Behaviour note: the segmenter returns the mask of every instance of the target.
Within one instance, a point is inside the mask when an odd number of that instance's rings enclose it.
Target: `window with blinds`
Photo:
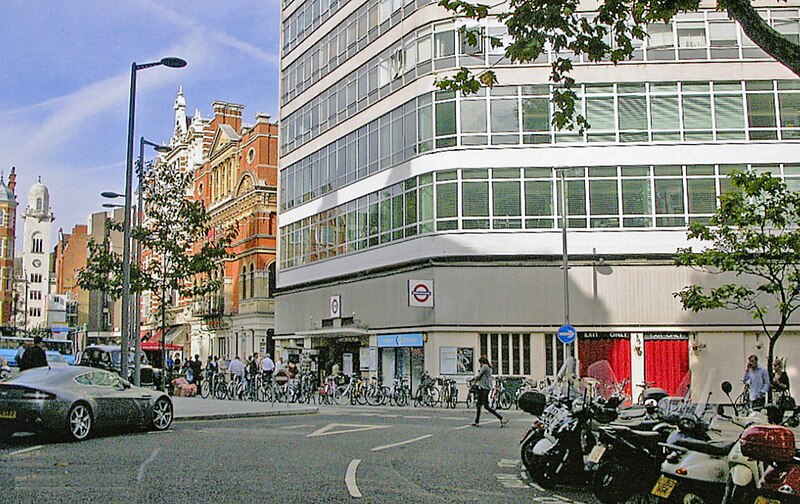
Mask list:
[[[462,187],[462,217],[489,217],[489,186],[488,182],[468,182],[464,181]]]
[[[652,130],[671,130],[678,131],[680,128],[679,101],[677,96],[653,96],[651,99]]]
[[[521,203],[520,182],[516,181],[494,181],[492,184],[493,200],[493,212],[494,216],[508,216],[517,217],[521,216]]]

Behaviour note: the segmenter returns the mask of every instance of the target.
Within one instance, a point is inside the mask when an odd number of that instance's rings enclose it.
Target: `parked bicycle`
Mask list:
[[[458,392],[455,379],[443,378],[440,379],[442,385],[441,392],[441,405],[448,408],[455,409],[458,399]]]
[[[495,377],[493,387],[489,394],[489,403],[492,408],[497,409],[505,410],[510,408],[513,401],[511,394],[504,386],[505,379],[500,377]]]
[[[440,393],[435,385],[435,381],[426,370],[421,378],[421,382],[414,396],[414,407],[417,407],[421,405],[432,407],[439,402]]]

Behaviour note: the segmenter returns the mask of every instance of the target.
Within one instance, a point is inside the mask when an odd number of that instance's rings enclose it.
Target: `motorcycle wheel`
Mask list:
[[[536,436],[526,441],[521,447],[521,459],[526,470],[530,471],[531,467],[535,460],[536,455],[533,453],[533,449],[536,444],[542,436]]]
[[[556,481],[556,471],[560,463],[561,455],[559,449],[554,452],[546,455],[539,455],[531,454],[530,465],[528,468],[528,473],[532,481],[547,491],[555,487]]]
[[[627,502],[635,492],[635,487],[631,484],[630,472],[629,468],[614,460],[603,461],[593,475],[592,484],[592,489],[595,496],[604,504],[614,504]]]
[[[723,499],[722,504],[733,504],[753,502],[754,499],[753,484],[743,487],[734,484],[731,478],[728,478]]]

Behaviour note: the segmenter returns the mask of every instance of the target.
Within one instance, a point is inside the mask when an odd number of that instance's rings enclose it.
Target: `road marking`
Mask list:
[[[428,416],[405,416],[402,418],[409,419],[429,419],[432,417]]]
[[[356,470],[361,460],[362,459],[353,459],[349,464],[347,470],[346,469],[345,481],[348,491],[352,497],[361,499],[362,495],[358,488],[355,477],[356,475]]]
[[[297,425],[285,426],[281,428],[288,430],[293,429],[298,429],[308,427],[313,427],[313,425],[311,424],[299,424],[301,425]]]
[[[153,450],[151,454],[139,467],[137,475],[137,483],[141,484],[144,477],[144,473],[146,468],[148,464],[154,461],[161,449],[162,448],[158,447]]]
[[[496,479],[506,488],[514,488],[527,489],[528,487],[525,483],[520,480],[515,474],[504,474],[495,474]]]
[[[42,444],[36,446],[30,447],[12,452],[11,452],[7,455],[10,456],[22,454],[34,451],[43,448]]]
[[[447,420],[462,420],[465,418],[461,417],[442,417],[442,419]]]
[[[498,467],[505,467],[516,468],[517,464],[520,461],[513,459],[501,459],[497,464]]]
[[[453,430],[458,430],[465,429],[473,426],[471,425],[473,424],[467,424],[462,426],[453,428]],[[480,425],[485,425],[493,423],[499,423],[499,420],[494,419],[496,420],[492,420],[481,423]]]
[[[407,444],[422,440],[433,436],[429,433],[428,435],[424,435],[416,438],[387,445],[376,447],[370,450],[374,452]]]
[[[346,424],[332,423],[313,432],[305,437],[315,437],[338,434],[357,432],[378,429],[383,429],[393,427],[389,425],[375,425],[353,424]],[[331,429],[343,428],[345,429],[336,430]]]

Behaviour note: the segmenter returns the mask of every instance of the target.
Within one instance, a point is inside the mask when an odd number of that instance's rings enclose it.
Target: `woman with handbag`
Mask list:
[[[480,421],[481,411],[482,405],[489,412],[500,420],[500,426],[503,427],[508,424],[508,420],[503,418],[500,414],[490,407],[488,400],[488,396],[492,386],[492,369],[486,356],[481,356],[479,359],[480,368],[477,374],[471,381],[476,391],[476,403],[477,407],[475,420],[471,425],[474,427],[480,427]]]

